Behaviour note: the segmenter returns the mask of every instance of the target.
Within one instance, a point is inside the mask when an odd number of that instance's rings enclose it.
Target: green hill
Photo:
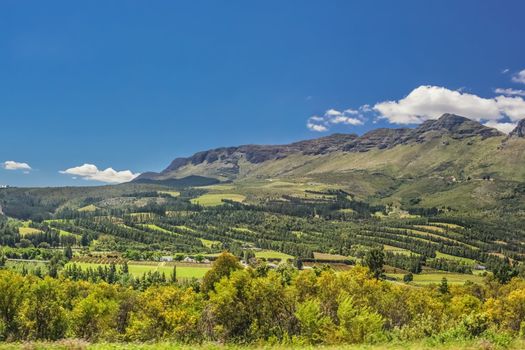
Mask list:
[[[318,139],[303,141],[287,145],[269,146],[250,145],[215,149],[198,153],[188,158],[177,158],[162,173],[146,173],[136,181],[158,183],[195,176],[234,182],[233,192],[248,196],[252,200],[283,194],[293,194],[317,187],[340,188],[363,200],[408,206],[431,207],[449,207],[459,210],[504,208],[513,210],[523,208],[525,187],[525,167],[521,166],[525,160],[525,139],[520,132],[520,126],[509,136],[464,117],[446,114],[439,119],[426,122],[414,129],[376,129],[361,136],[337,134]],[[277,192],[272,184],[282,182],[293,185],[282,186]],[[220,194],[220,187],[214,189]]]

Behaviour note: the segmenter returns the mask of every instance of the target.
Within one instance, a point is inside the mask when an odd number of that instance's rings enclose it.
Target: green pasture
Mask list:
[[[129,272],[135,277],[139,277],[148,272],[157,271],[163,273],[168,277],[170,276],[173,270],[173,267],[161,262],[150,265],[145,265],[128,263]],[[210,265],[203,265],[202,266],[198,265],[193,266],[183,265],[177,265],[177,278],[197,278],[199,279],[203,278],[207,271],[210,269]],[[81,262],[74,262],[69,264],[75,264],[83,269],[92,268],[96,268],[99,266],[110,266],[106,264],[89,263]]]
[[[443,253],[436,251],[436,258],[444,258],[450,260],[456,260],[470,265],[474,265],[476,262],[475,260],[463,257],[460,257]]]
[[[229,200],[237,202],[243,202],[247,198],[243,195],[230,193],[207,193],[191,200],[192,203],[197,204],[204,206],[214,206],[221,205],[223,200]]]
[[[469,281],[476,283],[482,283],[483,277],[478,275],[474,275],[454,273],[437,272],[433,273],[428,273],[414,274],[412,283],[421,285],[436,284],[440,284],[444,276],[447,280],[447,284],[462,284]],[[387,276],[396,278],[398,280],[402,282],[404,274],[388,274],[387,272]]]
[[[256,251],[254,252],[256,257],[258,258],[273,259],[280,259],[282,260],[293,259],[294,257],[290,255],[281,252],[270,250],[262,250],[260,251]]]

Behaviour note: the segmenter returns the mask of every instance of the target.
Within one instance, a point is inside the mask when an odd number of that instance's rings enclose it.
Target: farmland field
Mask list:
[[[413,283],[421,285],[434,284],[438,284],[442,282],[442,278],[446,278],[449,284],[462,284],[468,281],[479,283],[483,282],[483,277],[478,275],[459,274],[453,273],[433,272],[435,273],[429,273],[413,274]],[[387,276],[396,278],[398,280],[402,281],[404,274],[388,274],[387,272]]]
[[[257,258],[274,259],[279,259],[284,260],[291,259],[294,257],[293,256],[283,253],[277,251],[267,250],[263,250],[261,251],[255,251],[255,255]]]
[[[197,204],[204,206],[214,206],[221,205],[223,200],[229,200],[237,202],[243,202],[246,198],[244,195],[228,193],[208,193],[210,194],[205,194],[199,197],[192,199],[192,203]]]
[[[135,277],[139,277],[148,272],[152,272],[157,271],[165,274],[168,278],[173,270],[173,266],[169,266],[168,264],[162,262],[148,265],[130,262],[128,264],[129,272]],[[176,264],[177,278],[194,278],[201,279],[206,273],[210,269],[210,265],[200,264],[191,265],[187,264]],[[107,264],[103,264],[79,262],[73,262],[68,265],[75,264],[83,269],[92,268],[96,268],[99,266],[110,266]]]
[[[29,227],[21,227],[19,228],[19,232],[22,236],[23,235],[34,233],[37,233],[42,232],[38,229],[37,229]]]

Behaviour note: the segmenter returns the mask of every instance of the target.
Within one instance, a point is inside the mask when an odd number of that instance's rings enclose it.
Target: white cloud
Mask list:
[[[328,128],[323,125],[319,124],[311,123],[312,122],[307,122],[307,128],[312,131],[320,132],[324,132],[328,130]]]
[[[3,166],[4,169],[9,170],[23,170],[26,172],[27,172],[33,169],[27,163],[23,163],[14,161],[5,161],[2,166]]]
[[[505,74],[509,72],[510,71],[507,67],[506,69],[504,69],[500,72],[503,74]]]
[[[341,115],[342,113],[334,109],[330,109],[325,112],[324,116],[328,118],[333,117],[335,117]]]
[[[70,168],[59,172],[65,174],[74,175],[82,178],[86,180],[92,180],[109,183],[119,183],[128,182],[140,175],[139,173],[133,174],[130,170],[118,171],[111,168],[108,168],[104,170],[99,170],[96,165],[90,164],[84,164],[77,167]]]
[[[489,121],[484,124],[485,126],[497,129],[502,132],[508,134],[516,128],[517,123],[502,122],[494,121]]]
[[[495,99],[497,105],[502,114],[506,115],[513,121],[518,121],[525,118],[525,101],[521,97],[517,97],[497,96]]]
[[[517,73],[512,77],[512,81],[518,83],[525,84],[525,69]]]
[[[323,116],[313,116],[308,119],[307,124],[307,128],[312,131],[323,132],[328,131],[332,125],[342,124],[356,126],[364,124],[364,119],[360,110],[347,109],[342,112],[334,109],[330,109],[325,112]]]
[[[495,93],[500,94],[511,96],[525,96],[525,90],[514,89],[510,88],[496,88],[494,91]]]
[[[401,124],[417,124],[429,119],[435,119],[446,113],[453,113],[469,117],[476,120],[495,120],[499,119],[499,112],[494,100],[490,99],[485,99],[471,94],[459,92],[436,86],[420,86],[410,92],[408,96],[398,101],[388,101],[377,103],[373,108],[392,123]]]
[[[519,97],[498,96],[494,98],[485,98],[472,94],[447,89],[447,88],[435,86],[421,86],[411,91],[405,98],[395,101],[387,101],[378,103],[372,108],[384,118],[388,119],[390,123],[399,124],[418,124],[429,119],[436,119],[445,113],[452,113],[464,116],[479,121],[496,121],[509,117],[512,121],[516,121],[525,117],[525,101]]]

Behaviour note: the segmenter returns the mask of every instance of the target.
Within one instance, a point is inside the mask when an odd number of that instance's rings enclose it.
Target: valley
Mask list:
[[[162,173],[145,173],[131,182],[111,186],[0,189],[0,285],[24,284],[18,317],[32,319],[27,306],[35,301],[41,287],[62,295],[46,307],[57,307],[72,320],[67,333],[92,341],[138,341],[175,339],[179,342],[214,340],[235,344],[239,338],[251,342],[277,337],[280,344],[338,344],[417,340],[423,337],[448,337],[445,329],[454,328],[464,340],[484,334],[491,343],[503,342],[494,330],[504,328],[510,343],[522,329],[523,278],[525,274],[525,171],[520,165],[525,159],[525,139],[520,136],[506,136],[469,119],[448,114],[413,129],[378,129],[362,136],[337,135],[280,146],[241,146],[208,151],[175,161]],[[18,318],[5,318],[4,336],[25,339],[18,329],[32,330],[33,323],[19,323]],[[353,333],[356,326],[342,324],[344,317],[361,322],[362,333]],[[56,340],[66,337],[65,331],[36,338]],[[156,326],[167,318],[169,337]],[[163,315],[158,305],[170,305],[170,314]],[[428,317],[429,328],[418,319],[422,313]],[[468,308],[479,310],[472,317]]]

